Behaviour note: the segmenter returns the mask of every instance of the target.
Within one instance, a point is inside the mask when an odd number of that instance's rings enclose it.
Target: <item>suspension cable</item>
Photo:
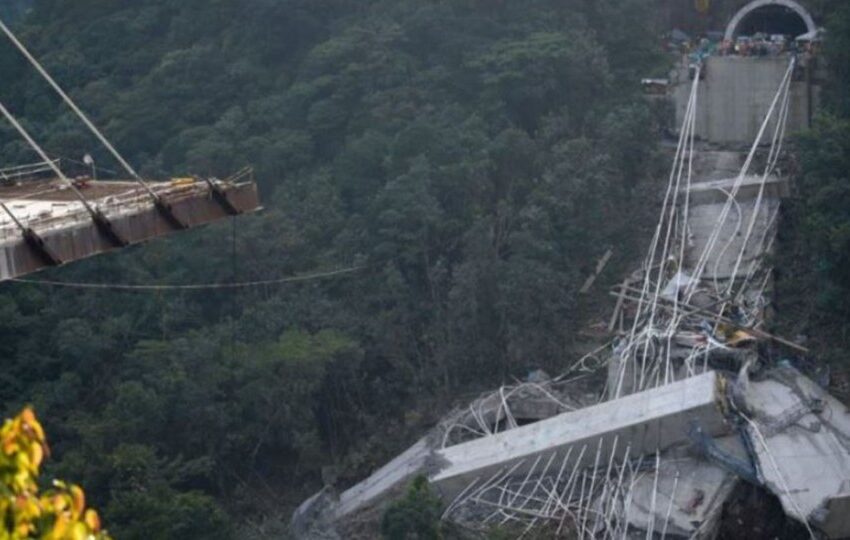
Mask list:
[[[62,98],[64,102],[68,105],[95,136],[107,149],[112,155],[136,181],[140,183],[156,201],[160,198],[148,184],[122,156],[86,115],[59,85],[8,27],[0,19],[0,28],[3,32],[39,73]]]
[[[774,169],[779,158],[785,133],[789,110],[791,78],[789,77],[784,83],[782,103],[779,111],[769,153],[763,174],[761,179],[755,204],[742,245],[729,281],[726,294],[731,293],[734,285],[734,281],[744,257],[747,246],[754,230],[763,198],[767,179]]]
[[[653,271],[665,224],[669,230],[675,219],[676,211],[670,207],[675,206],[682,177],[685,155],[689,151],[687,180],[689,184],[692,171],[693,141],[693,132],[695,128],[696,106],[701,66],[698,66],[694,77],[679,136],[672,167],[670,173],[663,206],[644,265],[643,273],[644,277],[637,303],[636,314],[624,348],[620,355],[622,361],[618,367],[617,381],[613,389],[614,396],[619,397],[623,389],[627,368],[627,355],[637,363],[636,353],[640,347],[637,338],[637,328],[644,315],[648,312],[650,316],[649,324],[644,328],[651,329],[659,292],[657,286],[654,294],[650,291]],[[635,388],[643,384],[650,337],[641,337],[644,342],[643,352],[640,369],[640,383],[637,379],[638,369],[633,370]],[[663,268],[670,245],[667,233],[658,267]],[[662,269],[659,273],[659,280],[663,274]]]
[[[72,191],[79,200],[91,217],[98,231],[113,245],[121,247],[126,246],[128,242],[117,233],[108,218],[99,210],[93,207],[82,193],[74,184],[59,168],[56,164],[52,162],[44,151],[36,142],[8,109],[0,101],[0,112],[15,128],[19,133],[39,156],[43,160],[49,165],[51,169]]]
[[[773,99],[764,120],[752,145],[748,155],[730,191],[731,197],[735,198],[749,170],[756,152],[766,130],[770,120],[779,103],[781,95],[781,90],[793,70],[795,62],[793,58]],[[720,234],[720,228],[727,218],[732,206],[731,202],[727,200],[717,221],[718,225],[713,230],[695,266],[693,280],[686,289],[685,300],[689,302],[696,290],[696,286],[703,273]]]
[[[39,156],[50,168],[54,174],[71,188],[71,189],[90,214],[94,215],[95,211],[91,206],[85,197],[69,178],[51,161],[47,155],[10,111],[0,101],[0,112],[13,126]]]

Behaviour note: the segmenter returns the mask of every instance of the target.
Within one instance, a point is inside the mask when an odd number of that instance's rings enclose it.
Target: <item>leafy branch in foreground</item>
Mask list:
[[[100,520],[96,511],[92,509],[86,509],[84,491],[78,486],[54,480],[52,488],[40,492],[37,482],[41,464],[48,450],[44,431],[31,408],[25,408],[16,418],[6,420],[0,432],[0,518],[0,540],[110,540],[108,534],[100,529]]]

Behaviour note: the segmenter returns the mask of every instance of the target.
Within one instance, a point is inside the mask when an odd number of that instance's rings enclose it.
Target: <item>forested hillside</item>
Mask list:
[[[828,362],[832,369],[835,388],[846,400],[850,400],[850,365],[847,360],[847,351],[850,344],[850,70],[850,4],[838,0],[826,1],[824,13],[830,14],[824,20],[828,37],[824,45],[824,53],[828,74],[821,110],[812,128],[804,133],[797,134],[795,143],[797,197],[786,201],[780,230],[782,246],[778,274],[778,309],[779,321],[787,335],[804,336],[819,361]]]
[[[33,2],[33,0],[6,0],[0,4],[0,18],[6,21],[11,22],[16,21],[24,15]]]
[[[53,468],[47,472],[82,483],[117,539],[249,538],[273,534],[276,522],[282,528],[294,504],[326,482],[346,485],[412,441],[459,398],[540,367],[556,373],[569,357],[588,308],[576,292],[598,258],[611,246],[618,248],[609,280],[646,241],[641,228],[652,213],[661,110],[655,110],[637,94],[639,77],[665,73],[668,60],[659,54],[650,0],[143,0],[36,0],[32,11],[15,25],[21,37],[148,178],[206,174],[223,176],[245,165],[254,164],[266,209],[258,215],[47,273],[42,277],[69,282],[176,284],[259,280],[362,265],[361,271],[324,280],[232,290],[90,290],[15,283],[0,286],[3,414],[32,402],[52,436]],[[104,169],[118,169],[10,46],[0,45],[0,99],[21,116],[53,155],[77,158],[90,151]],[[0,163],[16,164],[35,159],[4,125],[0,129]]]

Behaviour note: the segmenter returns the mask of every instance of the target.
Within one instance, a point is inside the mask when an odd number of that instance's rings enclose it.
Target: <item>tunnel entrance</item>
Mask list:
[[[805,34],[808,30],[804,21],[797,13],[787,7],[774,5],[760,8],[746,15],[738,26],[736,34],[750,36],[760,32],[769,35],[776,34],[789,35],[794,37]]]
[[[776,34],[788,35],[794,37],[816,30],[816,26],[811,16],[800,4],[793,0],[756,0],[744,6],[733,18],[726,30],[725,38],[732,40],[739,36],[749,36],[761,32],[769,35]]]

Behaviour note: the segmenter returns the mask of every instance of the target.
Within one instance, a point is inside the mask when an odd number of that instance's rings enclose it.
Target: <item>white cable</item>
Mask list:
[[[782,488],[785,493],[790,504],[807,530],[812,540],[817,538],[809,524],[807,517],[797,503],[793,496],[785,478],[768,447],[767,443],[757,424],[748,416],[739,410],[738,412],[743,419],[747,422],[756,438],[762,447],[767,458],[777,476]]]
[[[693,82],[682,125],[665,195],[661,214],[652,239],[649,252],[644,264],[644,278],[634,320],[627,341],[626,348],[621,355],[622,360],[618,367],[619,371],[613,397],[619,397],[622,392],[628,364],[627,353],[636,340],[637,328],[643,316],[644,304],[647,300],[651,282],[651,275],[662,230],[677,172],[681,168],[680,164],[688,137],[689,131],[694,122],[692,118],[696,111],[696,91],[699,81],[698,72]],[[636,369],[633,375],[637,376]]]
[[[773,99],[768,111],[742,168],[732,188],[731,193],[733,197],[735,197],[752,162],[753,158],[775,109],[781,93],[781,89],[785,81],[790,76],[794,63],[793,58],[779,88]],[[731,205],[728,200],[722,211],[718,221],[718,225],[713,231],[702,253],[695,269],[695,280],[688,289],[686,298],[690,299],[695,291],[696,285],[703,272],[709,256],[713,249],[720,231],[720,227],[727,217]]]
[[[758,252],[764,254],[769,253],[776,238],[776,233],[774,229],[774,225],[779,215],[779,209],[777,208],[768,220],[764,233],[760,242]],[[761,265],[758,259],[754,259],[750,265],[747,274],[740,287],[738,292],[735,297],[735,301],[739,303],[742,299],[748,285],[750,281],[754,276]]]
[[[732,246],[740,231],[744,218],[743,211],[739,202],[727,191],[720,186],[716,189],[727,196],[727,203],[731,203],[735,209],[737,216],[735,223],[735,228],[732,234],[728,235],[728,239],[716,257],[715,263],[712,274],[712,280],[714,285],[715,293],[722,298],[724,294],[721,290],[718,278],[719,269],[721,262],[727,251]],[[715,226],[722,227],[725,223],[725,221]]]
[[[777,91],[772,101],[764,120],[752,145],[750,151],[730,193],[735,197],[749,169],[757,149],[763,137],[769,121],[772,117],[780,98],[782,88],[792,72],[796,61],[792,59]],[[687,289],[686,297],[689,301],[696,289],[696,285],[700,279],[719,235],[721,226],[727,217],[732,204],[727,201],[718,220],[718,224],[713,231],[702,253],[694,270],[694,279]]]
[[[151,196],[158,200],[158,197],[150,187],[120,154],[107,139],[89,119],[87,115],[83,112],[58,84],[7,26],[0,19],[0,28],[18,49],[41,75],[62,98],[67,105],[72,109],[81,120],[114,157],[134,179],[144,186]]]
[[[64,182],[74,193],[89,213],[94,217],[96,213],[84,196],[74,184],[71,180],[67,178],[64,174],[49,158],[42,148],[36,142],[8,109],[0,101],[0,112],[13,126],[45,163],[47,163],[56,176]]]
[[[772,171],[778,158],[779,152],[778,143],[781,148],[781,136],[784,135],[784,128],[787,118],[790,94],[790,84],[791,80],[789,76],[783,90],[783,99],[773,138],[766,166],[759,187],[758,193],[746,233],[737,259],[730,278],[728,287],[726,292],[729,293],[733,287],[735,277],[739,269],[745,253],[748,243],[753,232],[763,198],[767,179]]]

